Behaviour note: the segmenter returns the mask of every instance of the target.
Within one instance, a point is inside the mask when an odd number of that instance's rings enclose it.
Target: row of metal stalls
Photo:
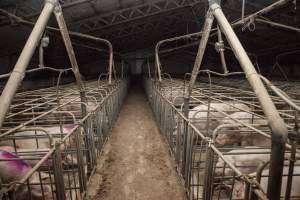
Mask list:
[[[117,77],[115,70],[112,45],[109,41],[89,35],[68,31],[59,1],[55,0],[46,1],[36,23],[29,22],[3,10],[1,12],[27,26],[33,26],[32,31],[11,73],[0,76],[0,78],[8,78],[0,99],[0,184],[0,199],[15,199],[19,200],[38,199],[48,200],[53,199],[67,199],[72,200],[85,198],[89,182],[95,171],[97,164],[97,160],[101,154],[103,147],[109,136],[111,129],[115,123],[123,101],[126,95],[129,84],[122,65],[122,74]],[[92,41],[96,43],[103,43],[107,45],[109,54],[107,74],[101,74],[97,80],[83,82],[70,38],[70,36],[79,39]],[[57,34],[61,34],[72,68],[60,69],[44,66],[43,58],[44,54],[43,49],[46,38],[42,38],[45,31]],[[53,87],[29,91],[20,91],[19,87],[24,77],[29,73],[37,73],[48,70],[58,72],[58,77]],[[26,70],[38,46],[39,48],[40,67]],[[61,84],[63,74],[68,71],[73,72],[76,82],[69,84]],[[51,13],[55,15],[59,28],[47,26]]]
[[[169,145],[171,153],[176,164],[176,168],[184,186],[189,199],[270,199],[274,200],[285,199],[300,199],[298,187],[300,179],[298,155],[299,151],[299,134],[298,115],[300,103],[295,92],[276,87],[277,83],[273,83],[257,72],[247,53],[240,42],[233,29],[240,25],[246,25],[250,21],[285,4],[289,1],[278,1],[263,9],[230,24],[226,18],[218,1],[209,1],[209,7],[203,27],[201,32],[172,38],[161,41],[156,45],[155,64],[155,69],[151,69],[148,63],[148,76],[144,80],[144,85],[159,127]],[[192,39],[196,37],[201,38],[192,73],[187,73],[184,79],[173,79],[170,74],[164,72],[160,62],[160,46],[181,40]],[[217,45],[224,73],[220,73],[208,70],[201,70],[204,53],[211,35],[218,35]],[[224,48],[223,35],[225,36],[242,69],[240,72],[229,72],[224,55]],[[211,28],[215,18],[217,22],[217,28]],[[233,80],[229,77],[240,77]],[[182,48],[178,46],[174,50]],[[163,52],[172,51],[167,49]]]

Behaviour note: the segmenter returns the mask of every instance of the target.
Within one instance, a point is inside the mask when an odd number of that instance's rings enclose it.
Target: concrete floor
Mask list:
[[[120,113],[119,118],[112,132],[112,135],[104,149],[103,155],[99,160],[99,164],[95,176],[92,181],[87,195],[89,200],[151,200],[179,200],[184,199],[184,193],[176,174],[173,163],[169,157],[167,146],[159,132],[154,120],[150,106],[141,87],[136,86],[132,87]]]

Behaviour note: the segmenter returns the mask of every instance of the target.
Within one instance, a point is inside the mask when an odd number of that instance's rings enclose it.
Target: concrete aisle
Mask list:
[[[118,120],[110,138],[104,150],[104,155],[100,158],[98,168],[95,176],[93,179],[88,192],[88,199],[93,200],[160,200],[179,200],[184,199],[184,195],[183,190],[178,180],[175,170],[168,153],[167,147],[162,138],[155,123],[150,106],[143,91],[140,87],[132,87],[122,109]]]

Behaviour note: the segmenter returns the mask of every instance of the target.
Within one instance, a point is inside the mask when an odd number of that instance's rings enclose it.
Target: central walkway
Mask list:
[[[128,96],[124,104],[115,127],[109,140],[99,161],[99,165],[88,192],[88,199],[95,200],[159,200],[180,200],[184,199],[184,194],[176,174],[173,163],[169,156],[167,147],[163,140],[155,123],[150,106],[143,91],[140,87],[133,86],[130,91]]]

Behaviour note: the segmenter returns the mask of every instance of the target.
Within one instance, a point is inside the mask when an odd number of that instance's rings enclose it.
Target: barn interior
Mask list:
[[[300,162],[298,162],[300,150],[299,116],[300,106],[300,39],[300,21],[299,2],[295,0],[0,0],[0,79],[1,94],[0,103],[0,197],[7,200],[40,199],[46,200],[63,199],[115,200],[148,199],[234,200],[243,199],[300,199]]]

